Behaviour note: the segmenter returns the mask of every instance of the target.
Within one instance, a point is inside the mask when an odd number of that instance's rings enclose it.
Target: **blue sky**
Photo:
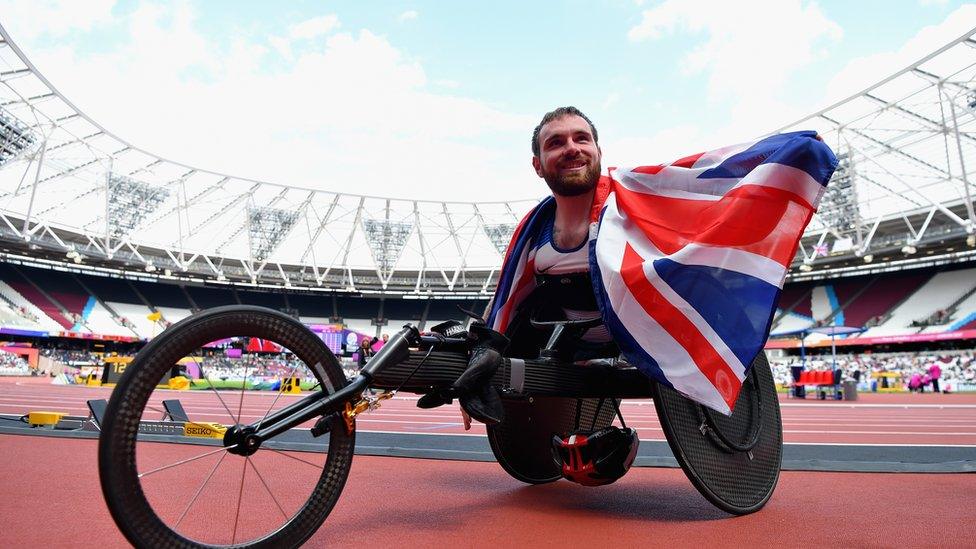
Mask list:
[[[606,165],[662,162],[699,150],[744,141],[792,121],[885,76],[976,25],[976,5],[935,0],[871,1],[744,0],[739,2],[602,0],[557,2],[293,1],[282,6],[261,2],[0,1],[0,22],[41,70],[65,95],[120,138],[170,159],[246,177],[340,191],[402,197],[482,200],[536,197],[546,191],[529,167],[529,134],[543,111],[573,103],[589,114],[600,130]]]

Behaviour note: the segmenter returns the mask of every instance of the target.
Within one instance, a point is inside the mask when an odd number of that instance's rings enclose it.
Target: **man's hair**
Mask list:
[[[534,156],[539,157],[541,152],[541,146],[538,140],[542,128],[547,124],[552,121],[565,116],[577,116],[584,119],[589,125],[593,135],[594,141],[598,143],[598,136],[596,128],[590,119],[582,112],[577,108],[573,106],[567,106],[558,108],[545,114],[540,122],[535,128],[532,137],[532,149]]]

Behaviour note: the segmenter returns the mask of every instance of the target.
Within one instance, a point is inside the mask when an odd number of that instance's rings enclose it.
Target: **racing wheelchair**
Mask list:
[[[257,547],[296,546],[307,540],[328,517],[345,485],[354,455],[357,417],[398,392],[425,394],[448,386],[466,369],[468,341],[449,332],[426,335],[408,326],[393,336],[358,374],[347,376],[323,339],[295,319],[274,310],[246,305],[213,308],[182,320],[148,343],[121,376],[104,414],[98,446],[100,483],[110,513],[126,538],[137,547],[192,547],[226,545]],[[489,445],[502,468],[521,483],[540,484],[560,479],[560,468],[553,458],[550,440],[585,427],[598,429],[613,424],[620,399],[652,399],[668,444],[690,481],[709,502],[737,516],[754,512],[765,506],[777,483],[782,457],[781,415],[770,368],[762,352],[755,358],[731,416],[717,414],[624,364],[577,364],[566,358],[576,336],[599,323],[599,319],[532,323],[547,343],[533,358],[505,358],[491,380],[505,406],[505,421],[487,428]],[[177,363],[195,373],[197,390],[175,393],[159,383]],[[176,393],[187,400],[191,417],[173,418],[168,404]],[[266,379],[294,380],[285,387],[257,390]],[[241,347],[261,351],[241,354]]]

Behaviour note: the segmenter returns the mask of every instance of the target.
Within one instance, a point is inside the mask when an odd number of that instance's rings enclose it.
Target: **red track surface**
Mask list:
[[[784,435],[786,443],[901,444],[952,445],[976,446],[976,394],[861,394],[857,402],[788,399],[781,395]],[[79,386],[54,386],[42,378],[0,378],[0,414],[23,414],[30,410],[62,411],[74,415],[87,415],[86,399],[109,398],[111,389]],[[432,434],[464,434],[457,406],[424,411],[415,407],[415,397],[405,396],[386,401],[379,410],[361,416],[357,421],[358,430]],[[156,391],[160,398],[179,398],[192,419],[228,423],[227,415],[206,391]],[[623,411],[629,425],[634,425],[644,440],[664,440],[651,400],[640,401],[625,401]],[[275,396],[269,392],[261,394],[250,393],[244,408],[244,419],[256,420],[264,415]],[[484,426],[476,423],[468,434],[485,435]],[[276,407],[296,396],[284,395]]]
[[[528,487],[507,476],[497,464],[356,456],[347,487],[331,516],[309,543],[310,547],[354,547],[393,544],[400,547],[620,546],[675,546],[728,547],[751,546],[971,547],[976,536],[976,521],[971,520],[976,486],[975,475],[945,475],[821,473],[783,473],[775,495],[761,512],[736,519],[716,510],[697,493],[679,469],[637,468],[616,484],[599,488],[584,488],[565,482]],[[102,501],[97,478],[95,440],[0,435],[5,464],[0,470],[4,507],[1,534],[7,547],[117,547],[125,544]],[[288,482],[291,469],[269,471],[272,485]]]

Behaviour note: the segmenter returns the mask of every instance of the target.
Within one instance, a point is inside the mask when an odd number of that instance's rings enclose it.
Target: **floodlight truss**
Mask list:
[[[299,215],[297,211],[280,209],[268,207],[259,207],[253,206],[248,209],[248,221],[249,243],[251,255],[256,261],[265,261],[271,253],[287,235],[296,221]]]
[[[484,225],[484,232],[500,254],[504,254],[510,242],[516,226],[515,224],[507,223],[501,224]]]
[[[141,224],[143,220],[156,210],[169,197],[169,190],[163,187],[151,185],[125,176],[110,173],[107,177],[107,191],[106,208],[107,229],[111,237],[118,239],[127,236]]]
[[[517,222],[539,201],[535,198],[494,202],[444,202],[364,196],[276,184],[227,175],[171,161],[131,145],[98,124],[63,96],[34,66],[0,26],[0,220],[0,239],[12,257],[54,262],[73,269],[103,269],[209,281],[274,287],[298,286],[313,290],[430,294],[483,295],[493,291],[502,258]],[[876,84],[777,131],[815,129],[840,157],[839,167],[803,239],[793,267],[835,260],[823,255],[838,239],[853,242],[846,254],[852,257],[910,245],[923,246],[933,238],[965,238],[974,231],[973,197],[976,186],[976,28]],[[70,265],[65,265],[65,253],[76,252]]]
[[[850,253],[860,256],[922,243],[966,238],[976,227],[973,199],[976,189],[976,53],[975,28],[912,64],[864,90],[777,131],[816,129],[841,160],[815,216],[802,240],[800,258],[807,265],[832,259],[822,257],[831,242],[848,237],[855,243]]]
[[[363,228],[378,271],[381,278],[387,279],[392,273],[399,257],[407,241],[413,230],[414,224],[410,222],[392,222],[388,220],[369,220],[363,220]]]
[[[6,110],[0,107],[0,167],[26,153],[36,141],[34,134],[29,127],[7,113]]]

